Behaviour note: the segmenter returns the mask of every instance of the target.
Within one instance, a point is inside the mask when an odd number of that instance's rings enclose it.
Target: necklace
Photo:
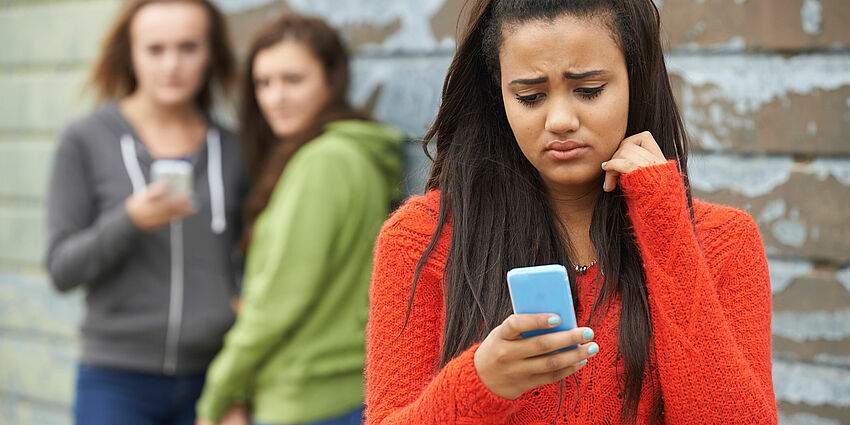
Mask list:
[[[592,262],[586,265],[578,265],[574,266],[575,272],[580,275],[582,275],[591,267],[596,264],[597,260],[596,257]]]

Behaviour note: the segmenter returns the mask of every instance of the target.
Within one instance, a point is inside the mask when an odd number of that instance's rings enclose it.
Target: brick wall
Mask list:
[[[850,4],[843,0],[655,0],[663,15],[668,62],[678,99],[693,138],[692,183],[698,197],[747,209],[758,221],[769,257],[774,304],[774,378],[783,424],[850,424],[850,153],[850,33],[845,26],[850,18]],[[73,388],[76,328],[81,312],[81,293],[60,296],[53,292],[40,265],[44,244],[44,190],[55,134],[64,121],[88,110],[92,101],[81,93],[82,83],[106,25],[120,4],[119,0],[0,0],[0,366],[0,424],[68,424]],[[375,115],[415,136],[422,134],[436,111],[443,78],[454,48],[455,25],[462,0],[396,0],[392,1],[338,0],[216,0],[229,15],[236,44],[242,51],[256,26],[285,10],[321,15],[343,31],[354,51],[352,99],[357,105],[367,105]],[[417,145],[409,145],[409,190],[418,188],[425,164]]]

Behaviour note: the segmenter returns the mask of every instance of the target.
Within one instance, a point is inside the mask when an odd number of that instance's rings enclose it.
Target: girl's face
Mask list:
[[[515,25],[505,25],[499,54],[502,96],[508,121],[522,152],[538,171],[550,191],[559,189],[598,184],[601,191],[602,163],[610,159],[625,136],[628,118],[629,86],[625,58],[603,18],[578,18],[565,14],[549,22],[537,20]]]
[[[131,56],[137,86],[136,91],[143,94],[159,104],[172,106],[192,102],[204,84],[211,57],[208,34],[209,28],[208,12],[201,4],[193,2],[176,2],[174,3],[152,3],[144,6],[137,11],[130,24]]]
[[[277,137],[284,138],[299,134],[307,129],[330,99],[330,91],[322,65],[307,45],[301,42],[285,40],[270,47],[260,50],[256,55],[253,62],[253,76],[256,100],[264,117]]]

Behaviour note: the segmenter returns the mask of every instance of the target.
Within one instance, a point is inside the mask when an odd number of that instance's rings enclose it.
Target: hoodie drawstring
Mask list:
[[[227,224],[226,219],[224,186],[220,134],[216,128],[211,128],[207,133],[208,168],[207,172],[211,209],[211,229],[214,234],[221,234],[226,230]],[[143,191],[146,185],[145,179],[140,167],[133,137],[129,134],[124,134],[120,140],[123,162],[131,182],[134,194]]]
[[[120,140],[123,162],[132,185],[134,194],[143,191],[146,185],[144,176],[139,164],[134,141],[131,135],[125,133]]]
[[[212,218],[211,223],[211,229],[216,234],[220,234],[224,232],[226,228],[225,201],[223,174],[221,160],[221,148],[220,135],[217,129],[211,128],[207,134],[208,167],[207,174],[210,193],[211,211]]]

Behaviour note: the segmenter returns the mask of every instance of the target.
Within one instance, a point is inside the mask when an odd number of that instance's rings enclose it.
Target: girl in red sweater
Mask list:
[[[692,200],[687,183],[687,137],[670,88],[659,37],[659,15],[651,0],[478,0],[471,3],[469,22],[461,37],[445,83],[439,113],[425,140],[437,143],[434,165],[424,196],[413,198],[386,222],[377,242],[372,286],[367,359],[367,424],[446,424],[777,423],[771,375],[770,348],[770,289],[765,255],[755,222],[743,211]],[[521,332],[558,325],[560,318],[551,314],[514,315],[505,278],[510,268],[553,263],[568,265],[579,328],[522,339]],[[575,344],[580,347],[550,355],[543,354]]]

